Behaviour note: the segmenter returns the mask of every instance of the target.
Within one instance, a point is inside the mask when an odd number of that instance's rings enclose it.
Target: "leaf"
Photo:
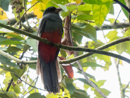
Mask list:
[[[91,86],[91,84],[87,81],[85,80],[87,79],[80,78],[75,79],[78,80],[88,85],[92,87],[94,86]],[[90,80],[90,81],[98,87],[94,82]]]
[[[43,14],[43,12],[42,11],[46,9],[46,5],[47,4],[49,0],[43,0],[46,1],[46,4],[45,3],[41,2],[37,3],[33,8],[34,13],[37,17],[38,18],[42,18]],[[33,4],[37,2],[37,0],[32,0],[31,4],[33,5]]]
[[[8,40],[5,40],[1,42],[0,41],[0,45],[5,45],[18,44],[22,44],[24,42],[16,41],[15,41],[7,39]]]
[[[0,0],[0,7],[6,11],[8,11],[9,4],[10,0]]]
[[[61,4],[57,4],[57,6],[58,6],[63,10],[66,12],[68,11],[68,10],[66,6]]]
[[[93,5],[92,6],[93,15],[96,25],[99,27],[101,27],[109,11],[110,7],[110,3],[106,3],[108,4],[96,5],[97,4]],[[91,1],[92,1],[93,0],[91,0]]]
[[[8,18],[4,10],[0,7],[0,20],[4,20]]]
[[[47,94],[46,98],[58,98],[58,95],[54,95],[52,92],[51,94]]]
[[[120,43],[116,45],[117,52],[120,54],[126,51],[127,47],[127,43],[123,43],[125,42],[121,43]]]
[[[66,52],[62,49],[60,49],[60,54],[61,52],[62,57],[66,58]]]
[[[90,4],[82,4],[84,5],[79,5],[78,7],[78,11],[91,11],[92,9],[92,5]]]
[[[114,7],[112,2],[111,4],[109,13],[113,15],[114,15]]]
[[[105,80],[100,80],[97,82],[95,83],[97,84],[99,88],[104,85],[104,83],[107,81]]]
[[[22,50],[16,47],[11,46],[13,47],[8,47],[7,50],[8,54],[10,52],[16,52],[20,50]]]
[[[102,92],[103,93],[107,96],[110,94],[110,91],[104,88],[100,88],[100,89]],[[101,98],[103,97],[95,90],[94,89],[94,93],[97,97],[98,98],[98,97]]]
[[[81,64],[83,68],[84,67],[105,67],[103,66],[93,62],[85,62]]]
[[[18,34],[13,32],[14,33],[10,33],[6,34],[7,36],[7,38],[16,38],[20,40],[24,40],[25,39]]]
[[[107,38],[111,40],[109,42],[113,41],[116,37],[117,39],[117,34],[119,33],[115,30],[111,31],[109,31],[105,37],[107,37]]]
[[[96,4],[100,5],[113,2],[113,0],[82,0],[85,2],[91,4]]]
[[[14,63],[13,63],[7,58],[1,55],[0,56],[0,62],[3,64],[10,65],[8,66],[13,67],[17,69],[20,69],[19,66]]]
[[[17,84],[13,86],[10,87],[14,90],[15,93],[19,94],[20,92],[20,88]]]
[[[127,10],[125,9],[123,9],[125,8],[121,6],[122,9],[126,17],[129,19],[129,14]],[[126,6],[127,6],[125,2],[125,0],[120,0],[120,2],[124,4]]]
[[[77,18],[79,20],[93,20],[93,16],[91,15],[78,15]]]
[[[45,96],[40,94],[41,93],[32,93],[34,94],[30,94],[27,98],[47,98]]]
[[[27,44],[32,47],[33,47],[34,52],[38,51],[37,50],[37,46],[36,41],[37,40],[30,38],[26,40]]]
[[[78,4],[80,4],[82,1],[83,0],[73,0]]]
[[[89,38],[95,41],[96,41],[97,37],[96,39],[96,31],[94,27],[88,24],[83,23],[85,24],[82,23],[80,24],[81,23],[75,23],[77,24],[73,24],[71,30],[72,28],[72,32],[76,33]]]
[[[14,81],[17,81],[18,77],[21,77],[27,69],[27,67],[26,66],[22,66],[22,69],[16,69],[16,68],[12,68],[13,71],[14,73],[11,73],[11,75]],[[15,74],[14,73],[15,73]],[[16,75],[17,75],[17,76]]]
[[[94,76],[90,74],[85,72],[86,75],[90,78],[94,80],[95,80],[95,77]],[[79,71],[77,72],[82,74],[81,71]]]
[[[86,91],[80,89],[76,89],[74,93],[73,94],[72,96],[71,94],[71,98],[90,98],[88,94],[87,95]]]
[[[75,11],[73,10],[77,9],[77,6],[75,5],[69,5],[71,6],[67,6],[67,8],[69,11],[70,12]]]
[[[9,92],[1,91],[0,89],[0,98],[17,98],[16,94],[13,92]]]
[[[69,91],[69,92],[71,96],[74,92],[76,88],[75,87],[72,83],[73,83],[73,80],[67,77],[65,77],[66,87]]]

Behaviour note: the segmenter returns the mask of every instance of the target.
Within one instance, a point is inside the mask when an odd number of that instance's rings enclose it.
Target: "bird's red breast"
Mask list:
[[[39,51],[42,59],[47,63],[54,60],[56,56],[58,49],[59,48],[53,47],[48,45],[43,43],[44,42],[39,42]],[[48,32],[46,32],[42,33],[41,37],[44,38],[45,38],[49,41],[53,42],[54,43],[60,44],[61,43],[61,39],[62,37],[60,33],[60,30],[56,30],[58,31]]]

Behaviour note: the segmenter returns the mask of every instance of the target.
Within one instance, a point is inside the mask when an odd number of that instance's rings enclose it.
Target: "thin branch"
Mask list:
[[[117,0],[113,0],[119,4],[130,13],[130,9],[122,3],[119,1]]]
[[[8,19],[6,20],[8,25],[13,25],[17,22],[15,18],[10,18],[12,19]],[[35,13],[31,12],[29,13],[27,13],[27,17],[28,19],[33,18],[35,18],[37,16],[33,14]],[[26,21],[24,16],[23,18],[22,16],[21,21],[24,22]]]
[[[115,25],[116,23],[116,22],[121,12],[121,10],[120,10],[114,22]]]
[[[59,44],[55,44],[47,40],[42,38],[29,33],[28,32],[17,29],[3,24],[1,22],[0,25],[1,26],[5,28],[16,32],[17,33],[23,34],[27,36],[31,37],[44,43],[54,47],[65,49],[70,51],[74,50],[75,51],[79,51],[90,52],[106,55],[111,56],[124,60],[129,63],[130,63],[130,59],[124,57],[113,53],[111,53],[104,51],[97,50],[91,49],[82,48],[78,47],[67,46]],[[74,59],[79,59],[80,58],[80,59],[85,55],[81,56],[79,57],[79,56]],[[20,63],[22,61],[18,59],[17,59]],[[3,52],[2,50],[1,52]],[[67,63],[69,63],[68,61]]]
[[[33,88],[41,90],[46,91],[46,90],[39,88],[36,87],[29,84],[23,80],[15,74],[14,75],[23,82],[31,87],[33,87]]]
[[[6,92],[8,92],[11,85],[13,81],[13,77],[8,85],[7,90],[6,88]]]
[[[82,65],[81,66],[80,62],[77,62],[81,71],[84,76],[86,80],[91,86],[95,88],[102,97],[107,98],[96,85],[90,81],[86,74],[83,70]]]
[[[126,89],[126,87],[127,89],[130,83],[130,80],[127,85],[123,88],[124,93]]]
[[[100,28],[96,26],[95,29],[98,30],[96,31],[101,30],[114,29],[123,28],[129,27],[129,23],[128,22],[126,23],[119,23],[108,25],[104,25]]]
[[[15,23],[14,27],[16,27],[20,22],[24,16],[27,12],[28,11],[40,1],[35,2],[27,11],[26,9],[26,11],[22,16],[18,22],[16,23]]]

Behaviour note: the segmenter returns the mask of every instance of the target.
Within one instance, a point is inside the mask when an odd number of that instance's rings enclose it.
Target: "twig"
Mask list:
[[[116,22],[121,12],[121,10],[120,10],[114,22],[115,25],[116,23]]]
[[[8,92],[11,85],[13,81],[13,78],[12,78],[6,90],[6,92]]]
[[[107,98],[96,85],[92,83],[86,75],[84,71],[83,72],[82,64],[81,66],[80,62],[77,62],[81,71],[85,78],[88,83],[97,90],[99,94],[101,94],[102,97]]]
[[[119,83],[120,89],[121,98],[124,98],[124,93],[122,89],[122,85],[121,80],[119,69],[119,64],[120,60],[118,59],[116,63],[116,67],[118,79]]]
[[[113,0],[119,4],[130,13],[130,9],[124,5],[124,4],[117,0]]]
[[[15,23],[14,27],[16,27],[20,22],[24,16],[27,12],[29,10],[39,2],[38,0],[37,2],[36,2],[27,10],[26,11],[22,16],[18,22],[16,23]]]
[[[40,90],[46,91],[46,90],[33,86],[29,84],[23,80],[15,74],[13,74],[23,82],[32,87]]]

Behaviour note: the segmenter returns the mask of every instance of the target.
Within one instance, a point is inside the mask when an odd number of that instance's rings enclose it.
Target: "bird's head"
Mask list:
[[[60,8],[51,7],[47,8],[44,12],[43,15],[50,13],[54,13],[58,14],[60,10],[61,11],[63,9]]]

